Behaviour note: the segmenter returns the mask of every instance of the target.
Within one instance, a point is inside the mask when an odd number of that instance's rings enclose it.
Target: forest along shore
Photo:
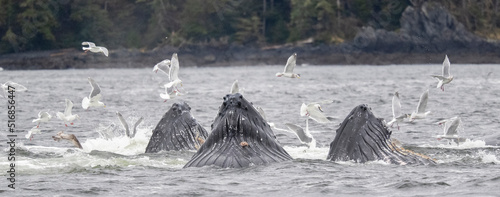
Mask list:
[[[79,45],[74,48],[59,50],[0,55],[0,67],[7,69],[57,69],[80,68],[127,68],[152,67],[157,63],[165,59],[169,59],[173,53],[178,53],[181,66],[230,66],[253,65],[284,65],[288,57],[294,53],[298,53],[297,64],[320,65],[351,65],[355,64],[374,65],[403,64],[441,64],[446,53],[452,63],[491,64],[500,64],[500,43],[496,41],[489,41],[470,32],[452,15],[442,6],[438,4],[424,3],[417,7],[408,6],[401,15],[400,21],[401,27],[396,31],[389,31],[382,29],[376,29],[370,26],[361,28],[357,33],[353,40],[337,44],[318,44],[312,38],[305,42],[290,44],[259,47],[234,44],[220,45],[186,45],[179,47],[174,47],[166,45],[150,50],[126,49],[109,49],[109,58],[101,54],[84,52]]]

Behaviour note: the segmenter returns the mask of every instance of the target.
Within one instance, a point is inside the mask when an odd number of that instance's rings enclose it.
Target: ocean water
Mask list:
[[[162,73],[154,73],[151,68],[134,69],[41,70],[0,72],[0,82],[13,81],[28,87],[28,92],[15,92],[16,120],[16,135],[15,190],[8,188],[9,167],[7,141],[7,105],[4,98],[0,109],[1,148],[0,167],[3,176],[0,186],[0,195],[35,196],[62,195],[67,196],[141,196],[145,195],[166,196],[316,196],[325,195],[358,196],[362,195],[387,196],[499,196],[500,190],[500,65],[452,65],[451,73],[455,76],[454,81],[446,85],[444,92],[434,86],[438,83],[429,75],[440,74],[442,65],[341,66],[298,66],[295,71],[301,74],[301,79],[277,78],[274,73],[282,71],[283,66],[209,67],[195,67],[183,68],[181,60],[180,78],[187,94],[165,102],[158,96],[164,90],[161,85],[169,79]],[[209,131],[223,97],[228,93],[234,80],[238,80],[245,98],[254,104],[263,108],[269,121],[281,128],[288,122],[305,127],[305,118],[298,115],[301,103],[331,100],[335,102],[322,105],[325,114],[337,118],[329,124],[321,124],[310,121],[310,129],[318,144],[318,148],[310,149],[300,143],[294,134],[275,130],[277,138],[294,160],[275,164],[238,169],[227,169],[208,167],[181,169],[195,152],[165,152],[154,154],[144,154],[152,130],[175,101],[186,101],[192,108],[191,114]],[[393,165],[378,161],[361,164],[350,162],[326,162],[330,142],[334,139],[337,127],[354,107],[360,104],[368,104],[376,116],[391,120],[391,100],[394,92],[399,90],[403,112],[410,113],[415,109],[420,95],[426,88],[430,90],[428,108],[432,113],[425,119],[401,123],[400,128],[392,127],[392,137],[400,140],[404,147],[436,159],[437,165]],[[115,111],[121,112],[130,125],[142,116],[144,120],[136,137],[132,139],[122,136],[106,139],[101,138],[98,132],[112,125],[121,130]],[[444,131],[434,122],[459,115],[463,122],[459,134],[469,139],[465,143],[458,145],[435,139]],[[81,100],[91,92],[87,77],[92,77],[101,87],[105,108],[82,109]],[[74,102],[73,114],[78,114],[81,118],[68,127],[54,116],[57,111],[63,111],[66,97]],[[32,122],[40,111],[47,110],[53,115],[52,120],[39,126],[42,132],[30,140],[23,136],[36,124]],[[50,137],[60,131],[76,134],[84,149],[75,149],[68,141],[56,142]]]

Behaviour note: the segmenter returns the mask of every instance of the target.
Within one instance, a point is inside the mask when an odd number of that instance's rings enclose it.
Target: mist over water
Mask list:
[[[274,74],[283,70],[283,66],[264,66],[200,68],[194,67],[182,68],[182,59],[179,77],[187,94],[165,102],[158,95],[165,90],[161,85],[169,79],[162,73],[156,74],[149,69],[113,69],[0,71],[0,82],[13,81],[28,87],[28,91],[15,93],[17,138],[16,167],[16,191],[8,188],[5,172],[0,193],[23,195],[69,195],[84,196],[105,195],[109,196],[154,194],[165,195],[269,196],[278,194],[301,195],[357,195],[402,196],[426,195],[495,196],[500,192],[500,116],[500,67],[496,65],[456,65],[452,63],[451,73],[456,78],[442,91],[435,87],[438,82],[429,75],[441,73],[441,65],[343,66],[297,66],[294,71],[301,74],[301,79],[277,78]],[[144,153],[152,131],[165,112],[177,101],[185,101],[192,107],[191,114],[209,131],[224,96],[228,94],[234,80],[238,80],[244,97],[255,105],[263,108],[269,121],[281,128],[288,122],[305,127],[305,118],[299,115],[300,104],[326,100],[335,100],[330,104],[321,105],[325,114],[337,118],[330,123],[323,125],[309,120],[309,129],[318,142],[318,149],[309,149],[300,143],[294,134],[274,130],[277,138],[294,160],[265,166],[254,166],[242,169],[225,169],[210,167],[181,169],[195,153],[191,151],[150,154]],[[429,88],[428,115],[426,119],[400,123],[400,129],[392,128],[392,137],[398,139],[405,148],[436,158],[437,165],[417,165],[397,166],[378,161],[361,164],[350,162],[326,162],[330,142],[334,139],[337,127],[354,107],[360,104],[368,104],[376,116],[388,120],[392,119],[391,100],[394,92],[399,91],[403,113],[410,113],[415,110],[420,94]],[[463,124],[458,134],[470,139],[459,146],[435,139],[444,131],[434,122],[460,115]],[[124,135],[108,139],[101,138],[98,132],[112,125],[118,130],[123,130],[115,111],[120,112],[130,124],[143,115],[144,119],[135,138],[130,139]],[[81,100],[91,92],[87,77],[92,77],[101,87],[105,108],[82,109]],[[31,122],[41,110],[49,110],[54,117],[47,123],[41,123],[42,134],[35,135],[31,141],[23,136],[36,124]],[[81,118],[68,127],[54,116],[57,111],[64,111],[64,98],[74,102],[73,114],[78,114]],[[5,114],[0,116],[2,136],[0,142],[4,155],[0,160],[0,170],[8,170],[6,126],[7,120],[6,110],[0,110]],[[51,137],[60,131],[76,135],[83,146],[82,150],[76,149],[67,141],[55,142]],[[488,72],[494,72],[487,80]],[[4,101],[3,108],[8,108]]]

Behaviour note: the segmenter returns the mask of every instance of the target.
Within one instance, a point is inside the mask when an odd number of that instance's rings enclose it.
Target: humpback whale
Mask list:
[[[369,161],[383,160],[388,163],[403,165],[408,164],[435,164],[434,160],[426,156],[403,148],[395,143],[391,139],[391,133],[382,119],[376,118],[369,107],[363,104],[354,108],[340,125],[336,132],[335,139],[331,142],[327,160],[334,161],[352,161],[362,163]]]
[[[291,160],[291,156],[281,147],[269,125],[254,107],[253,107],[240,93],[226,95],[217,115],[211,127],[211,132],[204,144],[184,167],[199,167],[209,165],[219,166],[223,168],[239,168],[254,165],[262,165],[270,163]]]
[[[167,151],[194,150],[198,149],[207,137],[208,135],[207,131],[199,124],[197,122],[190,112],[191,108],[187,103],[183,102],[173,103],[171,108],[167,111],[159,122],[154,130],[146,149],[145,153],[155,153],[161,151]]]

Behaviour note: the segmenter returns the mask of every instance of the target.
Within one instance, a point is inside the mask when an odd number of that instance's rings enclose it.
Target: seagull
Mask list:
[[[440,88],[443,92],[444,90],[444,85],[450,83],[453,79],[454,78],[451,74],[450,76],[450,62],[447,56],[447,54],[443,63],[442,70],[442,75],[430,75],[433,77],[437,79],[438,81],[437,88]]]
[[[102,106],[106,107],[105,104],[100,101],[101,97],[101,90],[99,86],[92,78],[88,77],[88,80],[92,88],[92,90],[89,96],[88,97],[84,97],[82,101],[82,107],[83,109],[87,109],[91,106],[93,106],[97,107]]]
[[[392,102],[392,106],[393,118],[389,123],[388,121],[387,125],[392,127],[394,123],[396,123],[399,131],[399,127],[398,123],[404,121],[404,118],[408,118],[409,116],[409,114],[402,114],[401,111],[401,106],[400,102],[399,93],[396,91],[393,97]]]
[[[159,70],[166,74],[167,75],[169,75],[169,73],[171,62],[169,59],[166,59],[156,64],[153,69],[153,72],[157,73],[158,71]]]
[[[90,51],[96,53],[100,53],[100,52],[102,53],[106,56],[108,56],[108,51],[105,47],[97,46],[92,42],[82,42],[82,45],[88,45],[88,47],[82,47],[82,49],[86,51]]]
[[[56,113],[57,118],[64,121],[66,128],[67,126],[67,122],[70,122],[71,125],[73,125],[73,119],[74,121],[77,117],[78,119],[80,118],[79,115],[75,114],[72,114],[73,102],[68,99],[65,99],[65,103],[66,107],[63,114],[61,111]]]
[[[444,122],[444,127],[443,132],[444,130],[444,135],[438,135],[437,138],[439,140],[443,139],[447,139],[456,143],[457,143],[457,145],[461,142],[465,142],[466,139],[458,136],[458,128],[461,124],[461,119],[458,117],[454,117],[443,121],[437,122],[443,124]]]
[[[132,134],[131,132],[130,132],[128,124],[124,118],[123,117],[121,113],[117,112],[116,113],[121,123],[125,130],[125,134],[130,138],[134,138],[134,137],[136,134],[137,130],[137,126],[142,122],[143,118],[144,117],[141,117],[137,120],[135,124],[134,125]]]
[[[174,87],[175,89],[175,91],[179,91],[176,86],[180,84],[182,87],[182,81],[178,78],[179,66],[178,56],[177,53],[172,54],[171,63],[169,71],[169,76],[170,82],[165,85],[165,87],[169,87],[167,88]]]
[[[334,101],[324,101],[322,102],[318,102],[310,103],[306,105],[305,103],[302,103],[300,110],[300,115],[303,116],[307,116],[307,117],[312,119],[319,123],[327,123],[334,119],[332,117],[328,117],[323,114],[323,111],[320,105],[320,103],[330,103]]]
[[[293,131],[301,142],[301,143],[306,145],[310,148],[316,148],[316,141],[312,135],[310,133],[308,127],[308,120],[310,119],[306,119],[306,128],[305,130],[302,128],[298,126],[291,123],[285,123],[286,126],[292,131]]]
[[[300,78],[300,74],[293,73],[293,71],[296,65],[296,60],[297,54],[295,53],[289,57],[285,66],[284,71],[285,72],[277,73],[276,72],[276,76],[278,77],[282,77],[296,78]]]
[[[165,91],[165,93],[160,93],[160,97],[165,100],[163,101],[166,102],[167,100],[175,98],[177,96],[184,95],[182,94],[174,87],[167,87],[167,84],[164,85]]]
[[[0,95],[1,96],[5,98],[7,98],[9,94],[10,95],[9,91],[20,92],[26,91],[27,89],[26,87],[17,83],[11,81],[7,81],[7,82],[1,85],[1,87],[3,90],[3,95]],[[8,88],[11,87],[10,89]]]
[[[37,128],[39,128],[40,123],[43,122],[47,122],[53,117],[47,112],[49,111],[45,112],[40,111],[38,114],[38,118],[33,120],[32,122],[36,122],[38,123],[36,127]]]
[[[232,94],[239,93],[239,89],[238,80],[235,80],[232,85],[230,92]]]
[[[60,141],[62,139],[67,140],[71,142],[78,148],[83,149],[83,148],[78,140],[74,134],[66,134],[62,131],[59,131],[56,136],[52,136],[52,138],[56,141]]]
[[[414,120],[415,119],[422,119],[426,117],[430,112],[431,111],[426,111],[429,90],[427,89],[425,92],[424,91],[420,97],[420,98],[419,102],[417,106],[417,110],[411,113],[409,120],[410,122]]]
[[[30,130],[27,132],[29,133],[24,136],[31,141],[31,138],[32,140],[34,134],[41,134],[41,130],[37,128],[39,127],[37,126],[35,126]]]

